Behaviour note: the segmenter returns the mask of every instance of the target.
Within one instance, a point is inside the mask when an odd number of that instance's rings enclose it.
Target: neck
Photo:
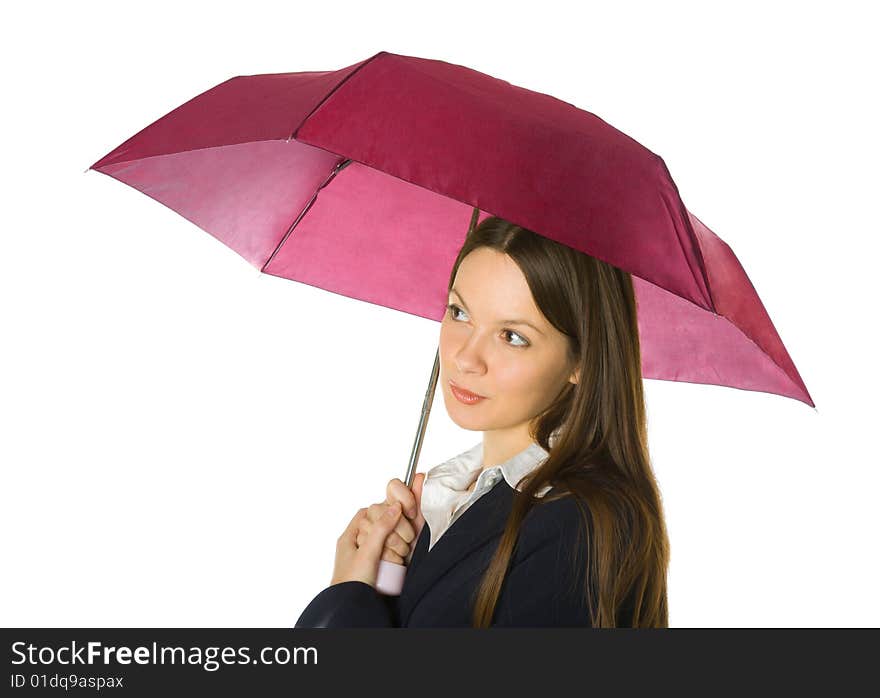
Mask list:
[[[499,465],[530,446],[534,442],[528,432],[528,424],[524,426],[506,430],[484,431],[483,436],[483,459],[482,470]]]

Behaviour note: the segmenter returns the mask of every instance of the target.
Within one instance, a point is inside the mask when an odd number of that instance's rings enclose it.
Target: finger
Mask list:
[[[386,548],[383,551],[381,559],[398,564],[404,564],[404,557],[402,557],[393,551]]]
[[[409,552],[409,546],[396,532],[392,531],[386,539],[385,542],[385,550],[390,549],[402,557],[405,557]]]
[[[368,533],[371,524],[380,518],[387,510],[390,504],[386,502],[371,505],[367,510],[367,518],[370,524],[363,524],[360,530],[364,533]],[[405,542],[410,543],[416,536],[413,526],[407,518],[401,517],[398,522],[395,531]]]
[[[412,490],[416,500],[417,516],[412,520],[417,533],[420,531],[425,522],[421,509],[422,494],[426,473],[417,473],[413,479]]]
[[[393,530],[401,513],[399,504],[395,504],[389,508],[383,516],[378,520],[372,524],[371,530],[360,550],[364,552],[375,560],[379,560],[385,545],[385,541],[388,536]]]
[[[360,522],[357,534],[357,546],[360,548],[366,543],[376,523],[370,521],[366,513],[360,521]],[[383,513],[389,509],[388,505],[382,504],[382,511]],[[405,521],[405,517],[400,517],[399,521]],[[397,532],[393,532],[388,535],[393,535]]]
[[[385,545],[385,549],[392,551],[398,555],[404,557],[408,555],[410,550],[410,546],[408,542],[403,539],[393,530],[386,539]],[[356,545],[359,548],[363,546],[369,537],[370,528],[362,526],[357,532]]]
[[[399,520],[394,532],[407,544],[411,543],[416,537],[415,531],[412,523],[403,515]]]
[[[390,502],[382,502],[380,503],[374,503],[367,508],[367,517],[371,523],[379,519],[385,512]]]
[[[358,532],[361,524],[366,516],[366,509],[361,507],[350,521],[343,532],[337,540],[337,548],[340,544],[352,546],[356,544]]]
[[[417,505],[416,499],[410,488],[405,485],[400,479],[394,478],[388,484],[386,491],[387,503],[390,504],[396,501],[400,502],[407,516],[411,518],[415,517],[417,513],[416,509]]]
[[[418,473],[413,477],[412,491],[418,507],[421,508],[421,499],[425,477],[425,473]]]

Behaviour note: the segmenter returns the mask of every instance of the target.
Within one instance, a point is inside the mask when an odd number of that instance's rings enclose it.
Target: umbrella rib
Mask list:
[[[367,65],[379,56],[386,53],[386,51],[381,51],[363,62],[360,66],[348,75],[329,91],[301,121],[286,140],[288,142],[295,137],[297,133],[304,123],[346,82],[363,69]]]
[[[767,349],[766,349],[745,331],[725,316],[716,313],[715,317],[720,318],[729,324],[736,330],[748,341],[765,357],[769,360],[772,366],[776,368],[795,389],[803,392],[803,395],[813,404],[809,406],[815,407],[815,404],[807,389],[805,384],[793,361],[787,351],[788,358],[792,365],[795,375],[790,374],[784,367],[780,365]],[[725,384],[719,384],[728,387],[733,387],[748,390],[754,390],[751,388],[743,388],[739,386],[732,386]],[[762,392],[771,392],[766,390],[761,391]]]
[[[311,207],[315,201],[321,189],[328,185],[331,180],[343,169],[353,161],[350,159],[344,159],[337,164],[325,180],[316,190],[297,217],[290,226],[272,253],[259,270],[264,273],[266,268],[283,245],[299,222]]]
[[[654,154],[656,160],[662,168],[668,181],[676,194],[678,212],[691,240],[695,242],[694,254],[706,294],[706,298],[713,314],[718,315],[717,308],[712,294],[711,285],[709,280],[708,271],[700,242],[691,224],[686,207],[680,195],[677,185],[672,177],[666,164],[662,157]],[[663,205],[667,205],[665,199]],[[678,243],[681,247],[681,239]]]

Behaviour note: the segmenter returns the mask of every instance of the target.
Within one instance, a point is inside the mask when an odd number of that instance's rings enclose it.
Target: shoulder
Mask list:
[[[570,524],[576,520],[582,520],[588,509],[586,501],[581,497],[568,491],[554,487],[542,497],[537,500],[525,517],[524,526],[526,522],[541,526]]]
[[[570,493],[554,488],[533,505],[523,520],[519,534],[519,546],[524,553],[547,547],[558,549],[560,553],[573,554],[574,550],[586,547],[589,522],[588,508],[584,499]]]
[[[587,513],[583,500],[570,494],[551,499],[549,492],[546,498],[533,504],[522,523],[515,545],[511,563],[500,594],[494,624],[523,627],[590,626],[590,616],[586,594],[588,574],[587,558],[589,542],[584,517]]]

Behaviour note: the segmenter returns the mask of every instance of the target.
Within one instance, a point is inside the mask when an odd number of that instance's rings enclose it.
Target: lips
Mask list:
[[[453,393],[459,400],[466,402],[475,402],[481,399],[485,399],[485,396],[474,393],[456,384],[450,380],[449,383]]]

